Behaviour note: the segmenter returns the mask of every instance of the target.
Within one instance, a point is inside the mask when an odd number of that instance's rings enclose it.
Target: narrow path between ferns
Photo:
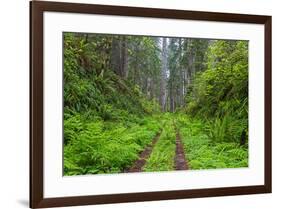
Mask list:
[[[188,170],[188,164],[186,159],[185,156],[183,145],[179,131],[174,124],[175,128],[176,134],[176,152],[174,160],[174,169],[177,170]]]
[[[162,130],[160,130],[157,134],[152,141],[152,143],[145,148],[140,154],[138,160],[135,161],[133,165],[133,166],[126,170],[124,171],[127,172],[142,172],[143,170],[143,168],[146,163],[146,161],[149,157],[152,151],[154,146],[157,142],[162,132]]]
[[[173,127],[175,135],[174,136],[175,144],[175,148],[173,160],[173,165],[172,169],[175,170],[187,170],[189,169],[187,159],[186,161],[185,153],[182,141],[181,136],[174,120],[171,124]],[[163,132],[162,128],[158,133],[153,139],[151,144],[146,147],[139,155],[138,159],[134,162],[132,166],[124,170],[124,172],[143,172],[147,163],[147,162],[150,158],[152,153],[156,151],[157,150],[153,151],[156,144],[159,140],[160,137]],[[164,129],[164,133],[166,131],[165,127]]]

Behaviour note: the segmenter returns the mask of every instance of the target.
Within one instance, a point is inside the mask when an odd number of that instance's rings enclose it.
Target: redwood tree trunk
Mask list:
[[[162,38],[162,49],[161,58],[162,62],[161,73],[160,90],[160,104],[163,112],[164,110],[165,112],[166,102],[166,82],[167,64],[167,38]]]

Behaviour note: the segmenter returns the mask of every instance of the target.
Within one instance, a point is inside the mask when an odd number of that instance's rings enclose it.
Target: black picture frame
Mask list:
[[[86,4],[32,1],[30,4],[30,208],[37,208],[82,205],[114,203],[175,199],[207,197],[214,196],[237,195],[248,194],[271,193],[272,189],[272,144],[271,140],[272,114],[272,92],[271,88],[272,84],[272,69],[272,41],[271,16],[250,15],[240,14],[205,12],[176,10],[130,7]],[[47,11],[75,13],[92,14],[100,14],[122,16],[130,16],[177,19],[228,22],[262,24],[265,28],[264,33],[265,37],[264,41],[265,53],[264,77],[265,87],[264,95],[265,115],[264,128],[265,132],[264,139],[265,146],[264,153],[265,158],[264,161],[264,184],[260,185],[236,187],[231,187],[204,189],[180,190],[152,192],[103,195],[45,198],[43,194],[43,103],[43,29],[44,25],[43,18],[43,13]]]

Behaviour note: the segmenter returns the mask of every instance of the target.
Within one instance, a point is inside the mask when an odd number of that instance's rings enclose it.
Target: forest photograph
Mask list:
[[[68,176],[96,174],[110,174],[140,172],[151,172],[187,170],[194,170],[248,168],[248,40],[224,40],[175,37],[164,37],[64,32],[63,39],[63,175]]]

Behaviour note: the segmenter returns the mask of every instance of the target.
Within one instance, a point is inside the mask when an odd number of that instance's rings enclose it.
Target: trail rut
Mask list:
[[[175,126],[176,136],[176,151],[174,161],[174,169],[177,170],[188,170],[188,165],[187,160],[186,160],[183,146],[182,142],[181,137],[178,130],[177,130]]]
[[[152,151],[154,146],[157,142],[162,132],[162,129],[154,138],[152,141],[152,143],[145,148],[140,154],[138,160],[135,161],[132,167],[129,168],[124,171],[126,172],[142,172],[143,170],[143,168],[146,163],[146,161],[149,157]]]

